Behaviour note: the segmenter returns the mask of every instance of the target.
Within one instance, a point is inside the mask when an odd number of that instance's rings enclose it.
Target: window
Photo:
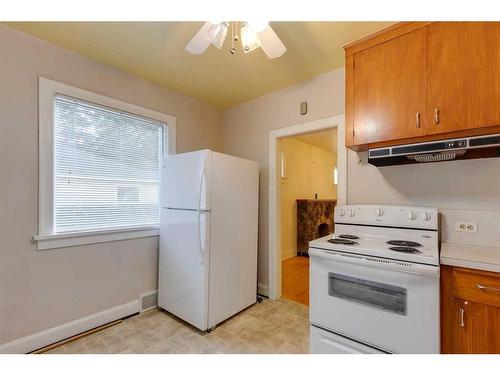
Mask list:
[[[157,235],[159,222],[160,163],[163,155],[172,152],[175,121],[173,117],[49,80],[40,78],[40,216],[39,233],[35,238],[38,242],[38,249],[42,249]]]
[[[58,95],[55,99],[55,218],[54,233],[139,226],[157,225],[159,221],[159,195],[160,163],[164,147],[164,125],[144,118],[100,107],[90,103]]]

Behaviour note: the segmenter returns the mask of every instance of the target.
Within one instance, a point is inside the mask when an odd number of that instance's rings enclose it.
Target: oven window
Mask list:
[[[362,279],[334,273],[329,273],[329,295],[332,296],[357,302],[366,305],[389,311],[403,315],[407,315],[407,292],[405,288]]]

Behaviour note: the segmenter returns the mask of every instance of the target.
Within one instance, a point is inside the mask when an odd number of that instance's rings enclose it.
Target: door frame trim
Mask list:
[[[338,173],[337,200],[338,204],[347,204],[347,150],[345,146],[345,116],[342,114],[304,123],[294,125],[269,131],[269,298],[273,300],[279,299],[282,293],[281,276],[281,239],[279,235],[281,227],[280,202],[280,188],[279,190],[277,167],[279,166],[278,159],[278,142],[280,138],[288,137],[302,134],[334,128],[338,128],[337,143],[337,163]]]

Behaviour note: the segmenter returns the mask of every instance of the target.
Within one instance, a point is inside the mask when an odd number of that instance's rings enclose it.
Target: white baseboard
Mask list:
[[[27,353],[75,335],[119,319],[139,312],[139,301],[135,300],[79,319],[66,323],[62,325],[45,330],[32,335],[21,338],[2,345],[0,345],[0,353],[5,354],[14,354]]]
[[[258,291],[257,289],[258,294],[268,297],[269,297],[269,287],[270,286],[259,283],[258,284]]]

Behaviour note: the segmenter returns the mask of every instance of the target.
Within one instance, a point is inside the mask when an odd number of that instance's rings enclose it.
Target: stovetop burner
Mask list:
[[[418,247],[423,246],[419,243],[411,241],[399,240],[391,240],[386,242],[387,244],[396,246],[401,247]]]
[[[405,253],[414,254],[418,254],[422,253],[421,251],[414,248],[415,247],[403,246],[392,246],[394,247],[389,247],[390,250]]]
[[[348,239],[352,240],[359,239],[359,237],[355,235],[344,234],[340,234],[342,235],[336,236],[336,237],[344,239]]]
[[[327,241],[334,244],[351,245],[358,245],[358,242],[346,239],[338,238],[332,238],[334,239],[330,239]]]

